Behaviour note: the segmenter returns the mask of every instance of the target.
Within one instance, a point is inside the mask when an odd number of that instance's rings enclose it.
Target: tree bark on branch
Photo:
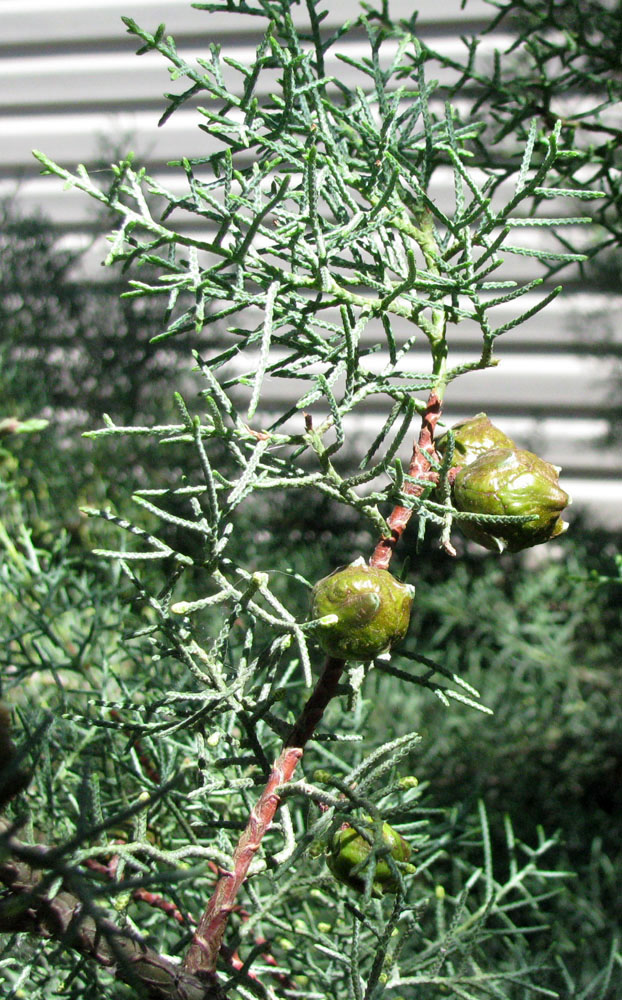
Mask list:
[[[118,927],[96,906],[63,889],[51,897],[48,882],[44,875],[49,848],[24,844],[10,832],[10,824],[0,819],[0,833],[7,834],[3,847],[9,854],[0,861],[0,881],[11,893],[0,906],[0,932],[11,933],[22,931],[52,938],[92,960],[126,983],[140,987],[151,1000],[222,1000],[223,995],[215,977],[192,975],[170,960],[149,948],[138,935]]]

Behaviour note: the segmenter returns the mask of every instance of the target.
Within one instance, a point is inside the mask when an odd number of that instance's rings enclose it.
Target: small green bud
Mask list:
[[[320,645],[329,655],[344,659],[366,661],[387,652],[405,636],[408,628],[414,592],[414,588],[399,582],[386,570],[367,565],[362,558],[347,566],[341,567],[317,583],[313,589],[310,616],[312,620],[335,614],[337,620],[317,627],[315,634]]]
[[[459,466],[469,465],[487,451],[496,448],[516,448],[514,442],[490,421],[486,414],[482,412],[471,418],[453,425],[452,429],[454,436],[454,453],[453,466]],[[447,440],[445,435],[438,443],[437,448],[443,455]]]
[[[317,769],[313,774],[313,780],[318,783],[324,784],[328,784],[332,783],[332,776],[330,772],[322,769]]]
[[[413,775],[407,775],[400,779],[398,783],[400,788],[405,790],[414,788],[418,787],[419,783],[418,778]]]
[[[459,471],[454,484],[453,495],[455,507],[461,511],[483,514],[504,515],[536,515],[533,520],[520,524],[479,525],[460,522],[460,528],[464,534],[488,548],[500,550],[505,545],[512,553],[547,541],[566,531],[567,525],[561,518],[561,513],[570,502],[570,498],[560,487],[558,470],[531,452],[512,448],[493,448]]]
[[[366,870],[365,862],[371,852],[372,844],[352,827],[346,825],[334,835],[327,861],[329,868],[338,880],[360,891],[364,891]],[[382,827],[382,839],[389,849],[390,856],[397,862],[408,862],[411,854],[411,848],[401,835],[385,822]],[[386,861],[379,857],[376,863],[372,885],[373,895],[380,896],[385,892],[397,893],[399,885]],[[370,842],[373,837],[373,826],[369,824]]]

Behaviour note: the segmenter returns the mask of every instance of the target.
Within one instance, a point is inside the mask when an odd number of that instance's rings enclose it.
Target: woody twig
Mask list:
[[[337,692],[346,661],[327,656],[322,674],[291,730],[234,852],[232,870],[222,874],[198,925],[184,963],[185,972],[214,974],[228,919],[263,837],[271,825],[279,805],[278,788],[290,782],[305,747],[323,716],[325,709]],[[434,433],[442,408],[437,393],[431,393],[423,418],[420,433],[414,446],[408,476],[419,480],[431,479],[434,474],[430,460],[434,453]],[[382,569],[388,566],[394,550],[412,514],[412,509],[396,506],[388,520],[392,532],[391,537],[380,539],[369,563]],[[411,495],[420,495],[424,487],[416,483],[408,483],[403,490]]]
[[[302,755],[304,747],[313,734],[328,704],[336,693],[345,662],[335,658],[327,657],[322,675],[285,741],[283,749],[273,767],[268,780],[234,852],[232,870],[222,874],[196,930],[184,964],[187,973],[214,972],[229,915],[234,908],[236,898],[264,836],[274,819],[280,800],[277,789],[289,782]]]
[[[423,492],[424,486],[420,481],[435,480],[436,474],[430,462],[430,457],[435,457],[434,434],[441,412],[441,401],[436,392],[431,392],[422,420],[420,434],[414,445],[408,472],[409,477],[418,481],[404,483],[403,492],[411,496],[420,496]],[[370,560],[370,565],[382,569],[387,569],[397,544],[403,533],[413,513],[413,509],[397,505],[387,519],[392,535],[379,541]]]
[[[222,1000],[222,993],[215,979],[191,976],[169,958],[154,951],[136,933],[118,927],[84,896],[63,888],[53,895],[49,895],[49,880],[45,875],[49,859],[57,857],[54,850],[39,844],[34,846],[24,844],[12,833],[10,823],[0,819],[0,832],[5,850],[0,865],[0,882],[10,892],[7,908],[0,906],[0,932],[26,931],[55,939],[113,972],[117,978],[141,989],[141,993],[152,1000]],[[71,882],[71,873],[67,871],[58,872]]]

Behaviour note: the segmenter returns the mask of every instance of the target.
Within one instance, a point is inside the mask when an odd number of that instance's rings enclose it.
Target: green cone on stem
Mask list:
[[[464,534],[488,548],[499,550],[504,547],[513,552],[549,541],[567,529],[567,523],[562,520],[561,513],[570,502],[569,495],[559,487],[559,470],[529,451],[507,447],[491,449],[460,470],[453,485],[453,501],[459,511],[493,515],[536,515],[530,522],[484,526],[461,521],[459,527]]]
[[[367,661],[388,651],[405,636],[408,628],[414,592],[414,588],[399,582],[386,570],[367,565],[362,558],[347,566],[339,568],[316,584],[312,593],[310,619],[318,619],[332,614],[337,620],[318,626],[315,634],[320,645],[330,656],[348,660]]]
[[[345,826],[334,835],[327,859],[328,866],[335,877],[340,881],[359,891],[364,891],[367,871],[364,863],[372,849],[371,840],[373,836],[373,826],[369,824],[370,842],[353,827]],[[375,896],[380,896],[384,893],[397,893],[399,884],[386,860],[381,857],[376,862],[372,885],[372,891]],[[390,849],[389,853],[394,860],[400,862],[408,862],[411,855],[411,846],[385,821],[382,827],[382,840]]]

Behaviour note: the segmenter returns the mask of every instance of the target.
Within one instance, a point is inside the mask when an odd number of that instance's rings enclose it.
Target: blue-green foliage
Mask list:
[[[99,188],[84,166],[72,174],[37,153],[45,169],[90,195],[120,218],[108,259],[132,270],[127,300],[163,304],[153,351],[182,334],[195,338],[199,401],[176,395],[176,414],[155,408],[107,417],[89,439],[122,464],[139,441],[145,466],[134,471],[134,505],[104,506],[100,479],[93,475],[89,510],[98,529],[96,559],[62,532],[66,512],[49,503],[47,531],[34,535],[14,463],[6,493],[14,513],[2,535],[3,694],[13,707],[19,766],[33,768],[31,787],[7,806],[20,840],[2,823],[8,858],[42,865],[43,887],[73,914],[72,938],[9,937],[0,971],[11,990],[38,997],[137,995],[136,970],[108,961],[83,936],[94,925],[100,947],[111,947],[111,913],[124,941],[137,928],[153,950],[153,969],[174,969],[220,873],[231,870],[236,842],[321,666],[307,599],[314,580],[376,544],[394,503],[412,507],[420,518],[399,571],[418,587],[412,629],[390,661],[350,665],[263,840],[229,923],[217,971],[226,996],[344,1000],[562,997],[607,1000],[619,974],[620,952],[603,927],[614,914],[615,835],[594,837],[584,807],[611,752],[619,713],[611,671],[617,606],[588,574],[607,575],[606,563],[576,551],[571,564],[545,559],[537,575],[514,560],[482,563],[467,553],[457,565],[438,550],[456,518],[446,490],[414,496],[399,456],[408,453],[430,389],[441,395],[458,376],[493,365],[496,339],[548,304],[560,289],[544,287],[537,305],[521,312],[520,296],[590,255],[563,235],[593,221],[568,209],[571,198],[601,205],[589,253],[604,249],[615,235],[602,236],[616,203],[603,153],[577,147],[578,127],[512,93],[502,58],[483,76],[473,41],[453,85],[440,89],[429,70],[442,58],[418,38],[415,20],[392,22],[385,4],[329,35],[318,3],[308,0],[309,28],[297,30],[287,2],[230,0],[203,9],[262,17],[264,33],[253,64],[242,67],[214,47],[194,66],[184,61],[162,26],[153,34],[125,20],[146,51],[159,51],[185,88],[171,97],[162,121],[193,99],[214,152],[176,164],[187,179],[187,194],[174,196],[126,157]],[[416,872],[385,857],[399,891],[390,899],[373,896],[373,865],[366,866],[362,894],[334,881],[323,858],[333,834],[345,822],[374,832],[370,855],[382,854],[382,823],[388,822],[410,842]],[[42,932],[41,889],[22,901],[2,858],[0,869],[13,890],[0,903],[0,928]],[[360,80],[355,89],[324,73],[327,54],[351,28],[368,39],[369,56],[350,61]],[[365,455],[348,454],[349,419],[365,413],[371,398],[383,408],[382,428]],[[468,364],[454,361],[454,329],[468,319],[481,330],[481,356]],[[542,276],[525,282],[497,279],[503,257],[529,254]],[[271,379],[293,384],[295,403],[269,415],[261,409]],[[440,167],[454,174],[454,204],[441,209],[429,188]],[[546,63],[531,20],[520,53],[540,71]],[[409,354],[416,336],[429,344],[430,366],[415,372]],[[494,307],[516,300],[514,319],[497,324]],[[176,224],[181,211],[195,214],[206,234]],[[517,246],[515,228],[536,228],[538,238]],[[465,112],[454,99],[464,87],[478,108]],[[379,372],[369,359],[382,349],[389,360]],[[573,171],[595,162],[590,184]],[[237,87],[225,83],[224,67],[237,73]],[[37,842],[56,846],[41,861]]]

